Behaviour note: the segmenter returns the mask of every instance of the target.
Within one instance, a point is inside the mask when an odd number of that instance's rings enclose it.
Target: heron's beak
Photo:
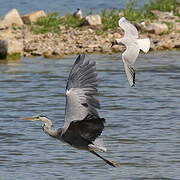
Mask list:
[[[27,117],[25,118],[20,118],[23,120],[28,120],[35,121],[37,119],[33,117]]]

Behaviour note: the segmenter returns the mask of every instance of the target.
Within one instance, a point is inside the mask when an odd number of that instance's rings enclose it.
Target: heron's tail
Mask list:
[[[147,53],[149,51],[150,47],[150,39],[148,38],[144,38],[146,39],[139,39],[137,40],[139,47],[143,52]]]
[[[103,139],[101,138],[96,138],[98,139],[94,139],[96,140],[92,142],[93,143],[88,145],[90,149],[95,150],[93,151],[97,151],[106,152],[107,150],[104,145]]]
[[[120,164],[116,162],[111,160],[106,159],[98,154],[94,151],[90,151],[90,152],[100,158],[108,164],[114,167],[116,167]]]

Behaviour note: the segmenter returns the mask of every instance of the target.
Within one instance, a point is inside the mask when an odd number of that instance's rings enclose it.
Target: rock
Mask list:
[[[7,55],[7,48],[8,44],[7,46],[7,41],[3,40],[0,40],[0,59],[5,59]]]
[[[174,25],[174,30],[176,31],[180,31],[180,22],[176,22]]]
[[[0,55],[0,59],[6,59],[7,56],[11,57],[11,56],[15,55],[16,57],[18,54],[19,58],[23,53],[23,42],[19,40],[15,39],[8,39],[4,40],[0,40],[0,50],[1,48]]]
[[[3,30],[8,29],[8,25],[5,24],[0,21],[0,30]]]
[[[35,11],[31,13],[25,15],[21,17],[25,25],[26,24],[31,24],[35,22],[40,18],[42,17],[46,17],[47,16],[45,12],[42,10],[38,10],[40,11]]]
[[[23,33],[21,29],[17,30],[13,30],[13,28],[9,28],[6,30],[2,30],[0,34],[0,49],[5,52],[6,50],[6,54],[9,55],[16,54],[23,55],[24,44],[23,39]]]
[[[151,23],[151,24],[144,28],[144,31],[151,33],[160,34],[164,33],[168,31],[168,26],[166,24],[156,23]]]
[[[25,25],[24,24],[17,10],[15,9],[10,10],[3,18],[2,18],[0,22],[0,26],[7,27],[14,25],[21,26]]]
[[[174,20],[178,18],[179,17],[177,17],[173,15],[173,11],[169,12],[164,12],[156,10],[153,10],[151,11],[155,17],[162,20],[167,20],[165,21],[170,20]]]
[[[118,14],[119,17],[123,17],[124,16],[124,12],[122,11],[121,10]]]
[[[89,15],[85,17],[84,25],[85,23],[85,25],[94,26],[101,26],[102,24],[101,16],[99,15]]]
[[[9,54],[18,53],[22,54],[23,52],[23,41],[22,41],[15,39],[11,39],[7,40],[8,45],[8,49],[7,53]]]

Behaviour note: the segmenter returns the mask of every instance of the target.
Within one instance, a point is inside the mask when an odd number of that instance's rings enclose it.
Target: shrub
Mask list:
[[[121,11],[115,10],[103,10],[100,15],[101,15],[102,20],[103,30],[114,29],[118,27],[118,23],[119,17],[118,13]]]
[[[58,27],[60,23],[60,19],[57,13],[55,12],[48,14],[47,17],[43,17],[39,18],[31,28],[32,30],[35,34],[44,33],[50,32],[55,33],[59,33],[59,29]]]
[[[72,28],[80,27],[82,25],[83,21],[83,19],[81,19],[78,17],[76,17],[70,14],[66,14],[66,15],[60,18],[60,24],[61,24],[67,27],[74,27]]]

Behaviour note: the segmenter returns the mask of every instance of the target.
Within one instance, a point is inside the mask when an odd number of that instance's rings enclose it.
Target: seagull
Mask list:
[[[124,30],[124,37],[120,38],[121,39],[116,39],[116,43],[118,44],[122,44],[126,46],[126,50],[122,53],[122,58],[124,65],[124,66],[128,81],[131,87],[133,87],[135,84],[135,69],[134,65],[141,49],[144,53],[147,53],[149,51],[150,47],[150,40],[149,38],[139,39],[138,36],[138,32],[135,26],[130,23],[125,17],[122,17],[118,22],[119,26]]]
[[[52,121],[47,118],[47,117],[42,115],[38,115],[33,117],[27,117],[22,119],[25,120],[40,121],[43,123],[42,128],[45,133],[52,137],[72,146],[73,147],[81,150],[85,150],[95,155],[100,158],[108,164],[115,167],[119,164],[111,160],[106,159],[98,154],[97,151],[105,152],[106,150],[103,144],[103,139],[99,138],[104,128],[105,119],[100,117],[97,110],[100,108],[100,104],[98,100],[93,96],[97,94],[97,82],[96,63],[94,62],[85,61],[85,55],[79,55],[76,60],[70,72],[66,87],[66,102],[64,126],[56,130],[52,130]]]

